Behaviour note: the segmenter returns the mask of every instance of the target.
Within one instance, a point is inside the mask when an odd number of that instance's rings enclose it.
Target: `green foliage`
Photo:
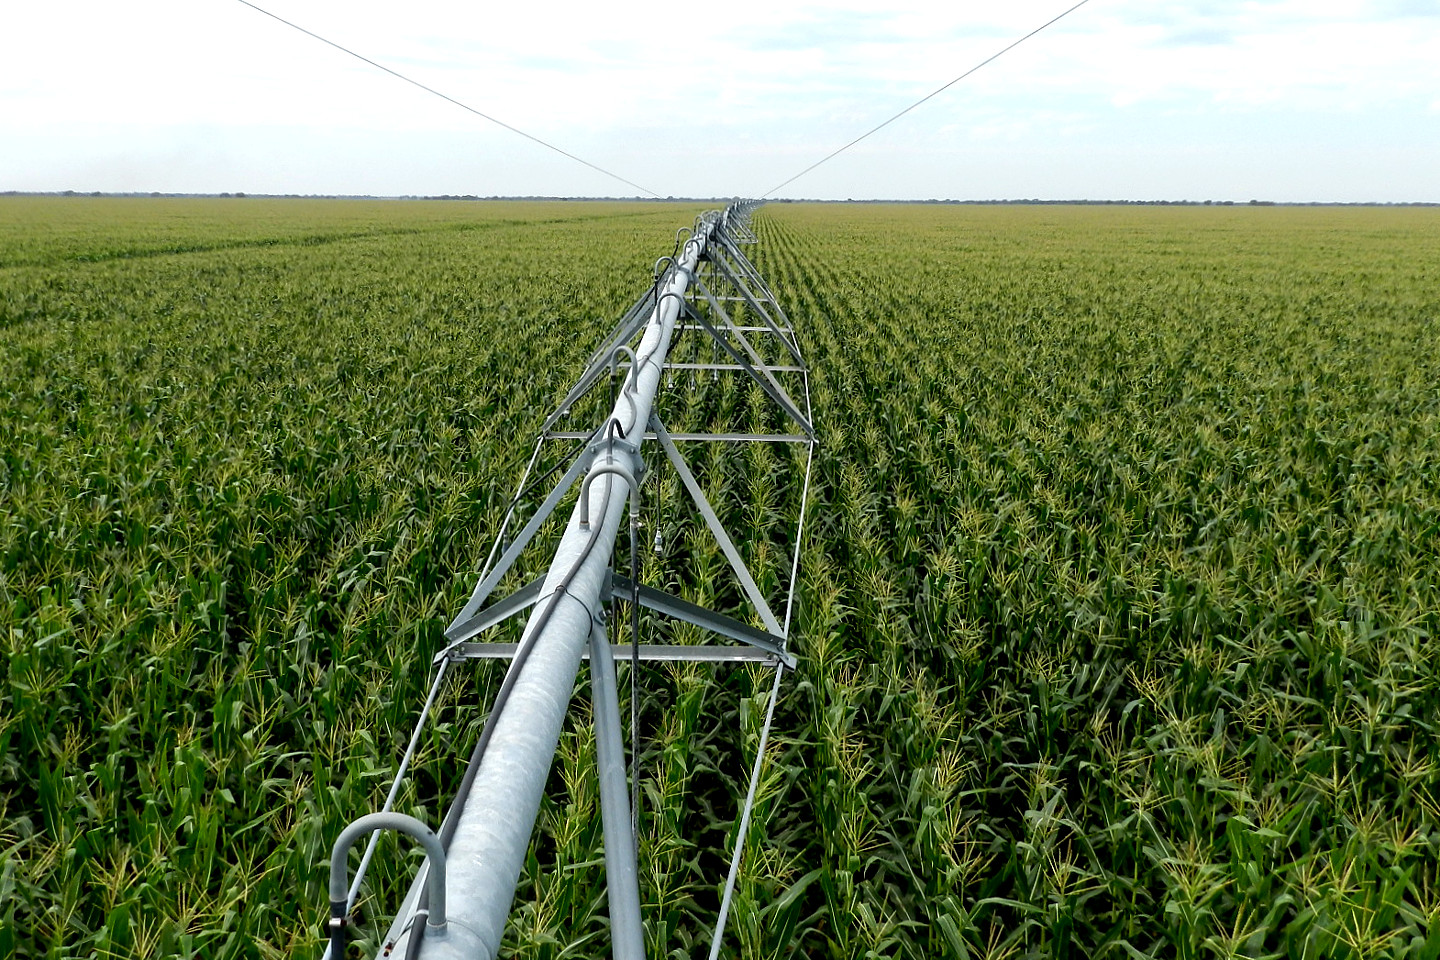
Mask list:
[[[656,206],[23,200],[1,206],[0,306],[0,790],[0,934],[22,956],[116,955],[283,956],[315,950],[328,847],[344,822],[379,805],[425,691],[440,629],[467,595],[520,467],[514,460],[584,358],[573,331],[607,325],[646,281],[654,243],[693,211]],[[433,823],[468,749],[491,674],[449,688],[401,806]],[[393,910],[398,879],[413,866],[393,846],[382,849],[373,912]]]
[[[774,205],[758,213],[756,257],[805,342],[821,439],[795,634],[802,669],[786,681],[725,952],[744,957],[1440,957],[1440,679],[1433,640],[1440,603],[1439,221],[1426,210],[967,208]],[[3,199],[0,216],[0,950],[21,955],[272,957],[318,952],[325,858],[342,824],[379,805],[423,697],[441,627],[466,596],[536,429],[693,208],[648,205]],[[761,671],[677,665],[643,675],[642,890],[650,956],[689,957],[706,950],[770,679]],[[504,950],[524,958],[592,956],[608,949],[592,744],[583,681],[559,752]],[[798,471],[784,448],[686,453],[773,603],[784,597]],[[399,808],[436,823],[494,689],[494,666],[472,666],[446,687]],[[645,579],[724,609],[739,609],[719,556],[665,475],[645,510],[667,547],[645,558]],[[679,377],[660,402],[671,428],[778,426],[753,389]],[[361,913],[385,922],[416,860],[389,840],[377,858]]]
[[[823,920],[795,947],[830,956],[1430,957],[1440,950],[1439,676],[1435,645],[1440,597],[1440,364],[1436,352],[1440,223],[1430,211],[854,208],[782,206],[760,212],[759,263],[810,340],[823,447],[800,626],[807,704],[787,723],[817,740],[803,775],[816,823],[800,859],[821,869]]]

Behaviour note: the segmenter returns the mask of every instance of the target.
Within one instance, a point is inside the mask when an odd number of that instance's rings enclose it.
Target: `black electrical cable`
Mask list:
[[[586,448],[586,442],[581,442],[561,458],[558,462],[530,481],[528,485],[516,493],[506,510],[507,513],[514,508],[537,487],[567,465],[582,451]],[[521,461],[517,460],[517,464]]]
[[[236,1],[279,22],[326,44],[344,53],[471,113],[604,175],[643,192],[657,199],[661,199],[660,194],[597,165],[540,138],[479,110],[373,60],[246,0]]]
[[[916,101],[853,140],[842,146],[761,195],[759,199],[764,199],[864,140],[995,60],[1020,44],[1033,37],[1086,4],[1090,0],[1082,0],[1030,32],[1021,37],[942,86]]]

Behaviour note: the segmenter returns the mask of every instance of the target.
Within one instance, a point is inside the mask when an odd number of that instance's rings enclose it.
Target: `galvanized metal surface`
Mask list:
[[[637,476],[644,465],[623,438],[643,436],[678,317],[713,224],[686,243],[683,257],[664,286],[639,344],[624,390],[608,417],[604,457],[595,457],[589,470],[606,472],[586,487],[587,495],[577,503],[540,592],[543,599],[525,627],[522,645],[537,631],[528,660],[511,663],[520,672],[502,712],[496,717],[493,738],[476,774],[470,796],[456,799],[463,806],[449,850],[453,920],[476,933],[477,943],[461,943],[461,937],[422,945],[423,960],[472,959],[491,960],[497,953],[583,651],[600,616],[616,534],[626,508],[627,481],[613,472],[618,463]],[[592,521],[582,526],[582,511]]]
[[[635,845],[615,667],[611,647],[602,624],[596,624],[590,640],[590,669],[606,867],[608,907],[614,960],[643,960],[644,951]]]
[[[681,432],[671,434],[672,439],[678,441],[768,442],[775,443],[809,443],[811,438],[802,434],[721,433],[692,433]],[[553,439],[585,439],[591,435],[581,432],[567,432],[550,433]],[[645,434],[645,439],[656,439],[656,434],[652,431]]]
[[[642,643],[638,646],[639,660],[647,662],[748,663],[779,663],[792,668],[795,662],[792,656],[755,647],[711,644],[670,644]],[[518,643],[491,642],[487,643],[460,643],[451,648],[451,656],[456,659],[508,659],[514,656],[520,647]],[[613,644],[612,656],[629,659],[633,648],[631,644]],[[584,660],[592,656],[588,650],[583,655]]]
[[[668,433],[657,419],[652,418],[651,425],[671,462],[718,542],[724,554],[740,580],[746,594],[759,613],[766,627],[773,635],[783,638],[782,629],[763,594],[759,589],[735,546],[719,520],[707,498]]]
[[[430,869],[428,883],[430,895],[429,914],[427,921],[428,935],[438,943],[444,939],[447,928],[446,899],[446,853],[437,834],[426,825],[413,817],[395,812],[377,812],[359,818],[344,829],[336,840],[332,850],[328,888],[332,905],[347,903],[347,855],[356,840],[368,833],[384,830],[397,831],[408,835],[419,841],[425,848]]]
[[[581,660],[591,658],[614,956],[632,960],[644,958],[631,796],[627,798],[623,743],[613,658],[768,663],[777,670],[711,955],[719,947],[782,673],[796,663],[785,647],[792,616],[814,451],[808,371],[780,304],[735,244],[754,241],[734,208],[722,215],[706,215],[673,258],[660,258],[655,286],[634,303],[588,361],[585,372],[544,426],[475,589],[446,632],[449,645],[434,658],[441,668],[474,658],[514,657],[488,727],[494,725],[466,795],[456,797],[445,865],[450,935],[417,943],[421,958],[492,958],[496,955]],[[758,587],[680,452],[675,440],[801,443],[808,449],[783,625]],[[614,543],[629,499],[633,540],[644,468],[640,445],[656,438],[732,567],[743,593],[765,626],[763,630],[612,574]],[[677,370],[751,377],[803,433],[668,433],[653,409],[662,374]],[[611,647],[604,634],[605,605],[615,596],[741,642],[741,646],[644,644]],[[483,605],[537,532],[582,477],[581,492],[547,573],[489,608]],[[547,440],[584,440],[556,486],[513,540],[501,543]],[[625,375],[608,418],[592,432],[553,429],[607,372]],[[413,919],[422,884],[432,882],[427,862],[390,929],[382,953],[396,955],[420,932]],[[729,363],[670,360],[671,347],[681,330],[706,333],[713,352],[728,354]],[[519,644],[470,642],[490,627],[533,606]],[[744,304],[764,325],[737,326],[721,304]],[[779,342],[785,363],[770,363],[757,344],[765,336]],[[776,376],[795,376],[804,400],[798,403]],[[700,303],[686,302],[694,290]]]

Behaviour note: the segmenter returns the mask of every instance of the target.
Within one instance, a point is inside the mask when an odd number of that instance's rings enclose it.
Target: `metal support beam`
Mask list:
[[[616,347],[628,343],[647,321],[653,308],[656,291],[653,287],[645,292],[630,309],[588,361],[584,372],[559,405],[542,424],[542,432],[547,430],[569,413],[575,404],[586,395],[608,368],[611,357]]]
[[[537,578],[509,596],[478,613],[462,624],[454,625],[447,633],[447,638],[452,638],[452,643],[435,656],[431,662],[438,663],[448,658],[450,650],[457,643],[471,639],[485,630],[534,605],[539,601],[543,578]]]
[[[716,327],[697,312],[691,310],[690,314],[713,339],[771,398],[779,406],[808,434],[812,434],[813,430],[809,422],[775,379],[756,370],[754,364],[741,355]],[[755,361],[763,365],[764,361],[734,325],[717,303],[711,303],[712,307],[726,325],[725,330],[733,334]]]
[[[639,648],[639,660],[646,662],[744,663],[772,663],[778,661],[791,669],[797,661],[790,654],[777,654],[758,647],[711,644],[672,644],[640,643]],[[520,644],[505,642],[464,642],[447,647],[447,655],[453,659],[511,659],[517,652]],[[630,644],[613,644],[613,656],[628,660],[635,648]],[[591,654],[587,651],[582,656],[587,660]]]
[[[657,418],[651,417],[651,426],[696,506],[700,510],[723,552],[729,561],[747,596],[756,609],[769,632],[776,637],[784,637],[784,632],[710,503],[666,430]]]
[[[642,584],[637,588],[640,605],[670,618],[687,622],[718,635],[747,644],[775,658],[780,658],[790,669],[795,666],[794,658],[785,652],[785,637],[763,632],[733,618],[705,608],[651,587]],[[615,575],[612,579],[612,593],[615,598],[624,600],[632,596],[634,587],[628,578]]]
[[[793,327],[779,302],[758,270],[736,245],[725,242],[726,238],[721,237],[721,245],[730,255],[732,261],[749,279],[754,288],[760,292],[758,298],[771,305],[779,316],[779,326],[793,331]],[[754,291],[745,291],[748,295],[755,296]]]
[[[613,960],[643,960],[645,956],[641,918],[635,838],[633,831],[614,659],[603,622],[596,621],[590,637],[590,666],[598,775],[602,813],[608,901]]]
[[[446,631],[447,637],[453,639],[451,631],[462,632],[466,622],[472,618],[542,525],[550,516],[569,489],[590,464],[587,458],[583,453],[571,465],[533,516],[502,555],[499,561],[474,589],[470,598]]]
[[[739,273],[748,271],[755,281],[760,281],[752,266],[738,251],[731,248],[725,248],[736,262],[736,267],[732,268],[723,255],[717,255],[713,250],[709,260],[718,267],[752,310],[758,315],[776,337],[780,339],[797,363],[803,362],[797,343],[792,342],[793,332],[787,321],[783,326],[789,335],[782,331],[781,326],[760,303],[758,299],[746,286]],[[770,302],[778,308],[772,297]]]
[[[535,466],[544,441],[559,437],[588,441],[538,509],[508,546],[504,539],[522,494],[515,495],[471,597],[446,631],[450,644],[436,657],[441,677],[452,663],[473,658],[509,658],[505,679],[438,837],[444,850],[425,862],[382,944],[382,956],[419,956],[421,960],[495,960],[582,659],[590,659],[614,960],[644,960],[633,812],[627,781],[614,657],[635,655],[638,660],[765,664],[777,670],[765,727],[768,732],[781,673],[797,664],[786,648],[803,526],[798,528],[784,623],[782,627],[675,444],[676,439],[805,443],[810,450],[800,508],[803,518],[814,451],[808,372],[781,308],[736,244],[755,239],[741,221],[748,204],[697,218],[694,232],[649,288],[626,313],[587,363],[583,375],[543,427],[525,475]],[[613,574],[615,537],[630,500],[633,544],[644,468],[641,445],[657,438],[723,551],[764,630]],[[802,434],[668,433],[653,410],[662,375],[676,368],[745,371],[803,428]],[[604,606],[615,596],[740,643],[610,645],[604,631]],[[580,491],[547,573],[499,602],[480,608],[581,477]],[[552,429],[607,371],[623,373],[623,385],[607,418],[592,434]],[[668,364],[672,342],[682,329],[706,330],[731,362]],[[474,642],[487,628],[530,610],[519,644]],[[778,334],[794,364],[766,364],[745,335],[752,332]],[[764,327],[736,326],[720,304],[743,302],[763,320]],[[736,847],[714,942],[718,944],[742,854]],[[803,413],[774,375],[795,374],[805,390]],[[737,840],[742,842],[756,790],[754,773]],[[426,904],[433,917],[445,919],[446,934],[427,933]],[[698,280],[702,269],[718,286],[713,294]]]
[[[628,601],[637,594],[641,606],[670,618],[683,621],[724,637],[744,643],[747,647],[644,644],[639,646],[641,660],[660,661],[692,660],[698,662],[764,662],[778,660],[792,670],[796,665],[795,658],[786,652],[784,637],[766,633],[735,619],[642,584],[637,589],[629,578],[612,575],[609,597]],[[435,657],[435,661],[473,659],[504,659],[514,656],[520,645],[515,643],[483,642],[457,642],[449,645]],[[508,607],[506,617],[535,602],[539,589],[538,580],[490,609],[486,613]],[[620,645],[615,648],[622,654],[632,650],[630,646]],[[504,617],[494,617],[489,624],[497,623]]]
[[[767,326],[742,325],[732,327],[743,332],[750,332],[767,333],[771,332],[771,328]],[[678,328],[687,331],[698,331],[707,330],[708,328],[699,324],[685,324]]]
[[[445,942],[424,941],[422,960],[493,960],[497,953],[583,653],[609,583],[611,558],[628,497],[636,494],[621,475],[607,473],[587,486],[589,524],[582,527],[577,503],[540,592],[542,598],[526,625],[521,644],[531,643],[527,657],[511,661],[515,678],[506,703],[498,706],[486,752],[479,758],[469,794],[455,798],[456,824],[448,852],[447,869],[451,881],[450,918],[454,932]],[[636,361],[599,436],[605,450],[591,458],[590,470],[610,470],[618,462],[638,476],[643,466],[638,455],[681,308],[717,221],[710,221],[686,243],[681,257],[663,285],[635,353]]]
[[[745,368],[737,364],[672,362],[667,364],[667,369],[676,370],[735,371],[740,371]],[[791,365],[778,365],[764,364],[763,369],[774,372],[798,373],[807,371],[805,367]]]
[[[716,441],[739,442],[812,443],[812,438],[802,434],[719,433],[690,433],[678,432],[670,435],[674,441]],[[579,432],[563,431],[550,434],[549,437],[555,439],[584,439],[591,435]],[[645,433],[645,439],[650,440],[656,439],[654,431]]]

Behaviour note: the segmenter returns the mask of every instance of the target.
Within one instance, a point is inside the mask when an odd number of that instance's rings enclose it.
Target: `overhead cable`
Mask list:
[[[764,199],[864,140],[977,71],[1032,37],[1038,34],[1086,4],[1090,0],[1081,0],[1076,4],[969,69],[963,73],[839,148],[762,194],[759,198]]]
[[[371,59],[246,0],[236,1],[279,22],[326,44],[346,54],[467,111],[578,163],[656,198],[661,197],[658,193],[573,154],[551,143],[488,114]]]

